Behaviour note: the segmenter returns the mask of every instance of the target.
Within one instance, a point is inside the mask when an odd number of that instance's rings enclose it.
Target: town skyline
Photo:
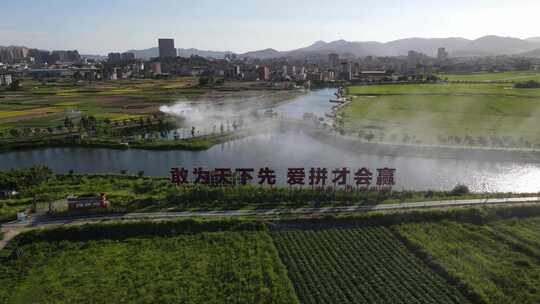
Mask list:
[[[395,1],[386,4],[368,3],[364,1],[341,1],[330,3],[315,1],[298,1],[291,3],[280,1],[257,3],[242,1],[227,5],[220,4],[210,1],[200,1],[196,4],[187,5],[185,1],[134,1],[118,0],[105,2],[98,0],[82,7],[64,0],[56,0],[43,3],[27,0],[6,3],[0,15],[5,25],[0,31],[0,45],[20,45],[45,49],[76,49],[85,54],[99,54],[136,49],[143,49],[153,46],[156,37],[174,38],[178,48],[191,48],[242,53],[270,48],[282,51],[287,51],[307,46],[316,41],[333,41],[343,39],[349,41],[377,41],[386,42],[409,37],[460,37],[472,39],[492,34],[504,37],[516,37],[522,39],[537,36],[534,13],[540,9],[538,1],[519,0],[519,5],[503,3],[494,7],[490,1],[477,1],[473,4],[460,0],[451,3],[435,5],[423,0],[409,1],[406,5]]]

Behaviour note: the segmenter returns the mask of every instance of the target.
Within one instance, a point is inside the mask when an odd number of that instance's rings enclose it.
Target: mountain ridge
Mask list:
[[[330,53],[347,54],[352,54],[357,57],[374,56],[405,56],[411,50],[423,53],[429,56],[435,57],[439,47],[444,47],[451,56],[458,57],[463,57],[503,55],[514,55],[528,52],[540,48],[540,38],[534,38],[522,39],[511,37],[504,37],[492,35],[487,35],[477,39],[471,40],[459,37],[437,38],[424,38],[416,37],[400,39],[383,43],[375,41],[347,41],[343,39],[329,42],[320,40],[306,47],[293,50],[280,52],[276,51],[271,54],[274,57],[300,57],[317,54],[322,55]],[[269,59],[267,50],[262,50],[242,54],[241,57],[248,57],[262,59]]]

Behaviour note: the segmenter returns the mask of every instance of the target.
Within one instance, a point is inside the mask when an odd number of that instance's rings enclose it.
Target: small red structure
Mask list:
[[[68,208],[70,211],[75,210],[83,210],[99,208],[103,209],[107,209],[110,205],[109,201],[108,201],[105,193],[101,193],[99,196],[97,195],[68,196],[67,200],[68,204]]]

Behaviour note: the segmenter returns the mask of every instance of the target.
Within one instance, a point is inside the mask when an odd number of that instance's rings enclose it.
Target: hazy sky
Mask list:
[[[86,54],[105,54],[111,51],[121,51],[146,48],[154,46],[158,37],[175,38],[177,47],[242,52],[267,48],[288,50],[306,46],[318,40],[387,41],[410,37],[461,37],[473,39],[489,34],[526,38],[540,35],[538,16],[540,9],[540,0],[451,0],[445,1],[409,0],[273,0],[190,0],[18,0],[14,1],[2,0],[0,7],[0,45],[22,45],[47,49],[76,49]]]

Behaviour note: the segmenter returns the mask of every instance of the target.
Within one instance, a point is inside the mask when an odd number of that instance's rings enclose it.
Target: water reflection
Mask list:
[[[331,168],[348,167],[352,169],[363,167],[375,169],[383,167],[397,168],[397,189],[424,190],[433,189],[447,190],[462,182],[476,191],[529,192],[540,192],[540,165],[512,162],[489,162],[445,159],[431,159],[411,157],[393,157],[359,154],[349,151],[343,151],[318,141],[300,132],[292,132],[263,134],[223,144],[206,151],[157,151],[62,148],[15,152],[0,154],[0,169],[21,168],[43,163],[58,172],[68,172],[71,168],[76,172],[86,173],[103,172],[119,172],[124,169],[131,172],[144,171],[147,175],[160,176],[168,175],[169,168],[176,166],[190,168],[202,166],[207,168],[224,167],[248,167],[259,168],[269,166],[276,170],[280,181],[285,183],[286,171],[288,167],[324,167]]]

